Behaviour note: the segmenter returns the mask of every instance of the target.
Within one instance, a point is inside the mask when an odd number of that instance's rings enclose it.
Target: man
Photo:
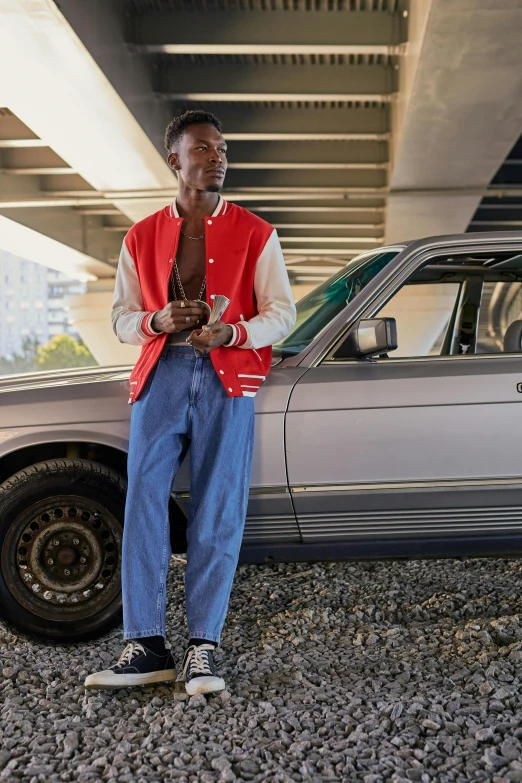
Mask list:
[[[172,482],[190,444],[191,501],[187,526],[186,611],[190,638],[183,662],[183,675],[188,694],[215,692],[225,687],[212,658],[224,624],[245,521],[253,445],[254,395],[270,370],[271,345],[286,336],[295,322],[295,309],[279,241],[271,226],[245,209],[225,202],[220,195],[227,167],[226,146],[218,119],[204,111],[189,111],[169,123],[165,139],[169,164],[177,173],[180,191],[174,203],[133,226],[125,237],[118,269],[112,315],[113,328],[121,342],[144,346],[130,379],[132,408],[128,466],[128,484],[122,557],[124,639],[130,641],[117,662],[110,669],[87,676],[85,687],[110,688],[167,681],[177,678],[173,659],[165,644],[166,576],[171,555],[168,507]],[[220,321],[208,327],[206,317],[215,295],[224,295],[231,301]]]

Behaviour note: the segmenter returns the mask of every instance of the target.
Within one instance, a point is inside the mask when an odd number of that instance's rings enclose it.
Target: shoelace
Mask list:
[[[192,646],[187,652],[187,657],[183,671],[183,677],[186,677],[187,671],[190,667],[191,674],[197,672],[198,674],[211,675],[213,674],[210,664],[209,657],[209,652],[213,651],[214,647],[211,645],[202,645],[198,646]]]
[[[129,665],[136,656],[142,653],[146,654],[145,648],[141,644],[132,642],[126,646],[121,655],[118,661],[117,666],[124,666]]]

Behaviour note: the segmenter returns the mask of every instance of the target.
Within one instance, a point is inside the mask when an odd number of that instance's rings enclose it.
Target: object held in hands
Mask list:
[[[221,319],[221,317],[230,303],[230,300],[225,295],[216,295],[212,297],[213,301],[213,305],[212,308],[205,302],[197,300],[200,304],[204,305],[208,311],[208,320],[206,324],[199,333],[204,333],[207,328]],[[192,344],[190,336],[186,339],[189,344]],[[196,349],[197,353],[201,353],[200,349]]]
[[[220,320],[224,312],[230,303],[230,300],[226,296],[222,295],[215,295],[213,299],[213,306],[210,312],[207,326],[215,323]]]

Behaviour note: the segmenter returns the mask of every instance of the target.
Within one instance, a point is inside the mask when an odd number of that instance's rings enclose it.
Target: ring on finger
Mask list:
[[[185,302],[186,301],[182,300],[180,302],[180,308],[185,308],[186,306]]]
[[[186,316],[185,318],[185,322],[188,324],[189,322],[190,324],[191,318],[190,316]]]

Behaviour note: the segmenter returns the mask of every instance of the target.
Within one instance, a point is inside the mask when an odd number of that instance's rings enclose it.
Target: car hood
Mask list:
[[[24,390],[90,383],[102,381],[124,381],[128,379],[132,368],[128,367],[116,366],[118,367],[94,367],[58,370],[21,374],[0,376],[0,393],[26,391]]]

